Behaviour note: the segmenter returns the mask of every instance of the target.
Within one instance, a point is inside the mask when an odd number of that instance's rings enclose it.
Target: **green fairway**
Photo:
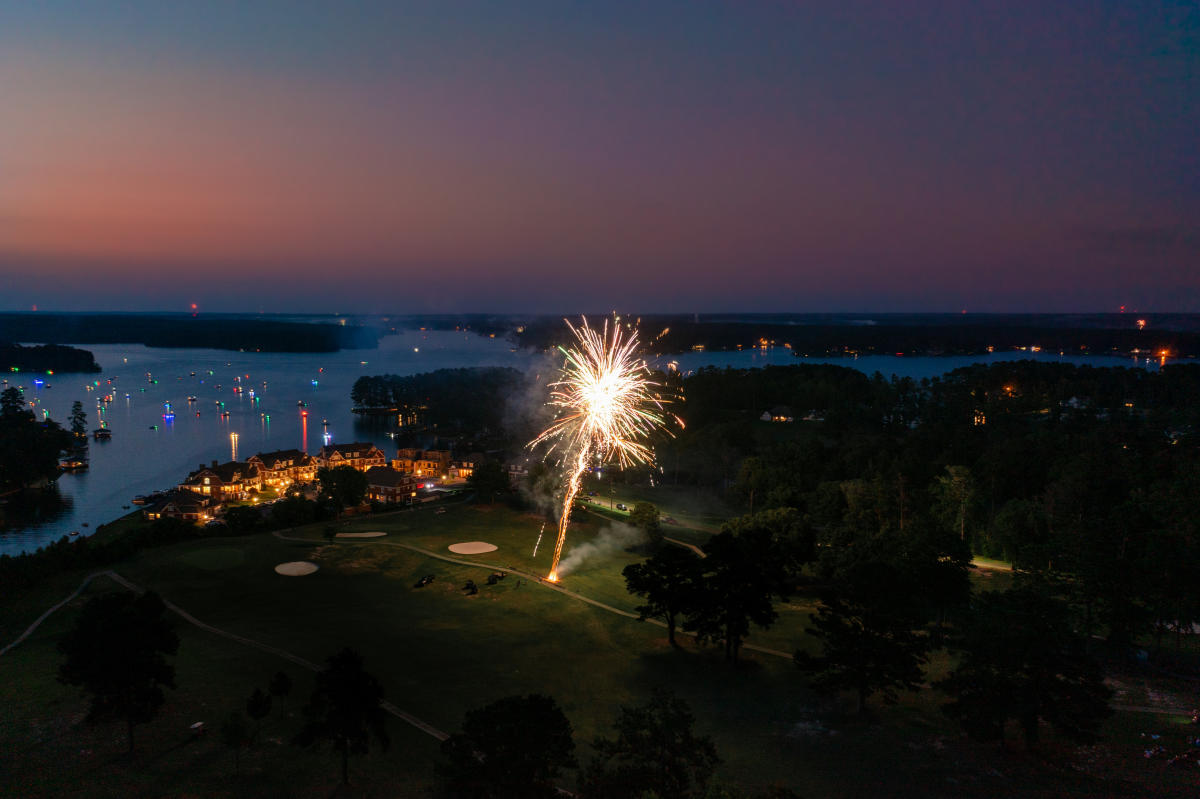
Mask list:
[[[643,701],[656,686],[670,686],[693,707],[699,732],[713,736],[722,760],[720,778],[751,791],[784,784],[807,796],[930,795],[963,765],[945,760],[936,741],[958,737],[936,709],[937,698],[927,689],[865,723],[842,714],[843,704],[812,696],[789,658],[748,651],[737,669],[721,661],[719,650],[699,649],[686,637],[678,650],[667,646],[664,629],[582,601],[523,575],[544,575],[552,552],[554,531],[548,523],[536,557],[532,552],[543,519],[499,506],[458,505],[438,514],[431,508],[347,520],[336,527],[339,532],[385,531],[381,538],[324,540],[324,525],[240,538],[213,538],[150,549],[111,568],[135,583],[157,591],[202,622],[316,663],[348,644],[360,651],[394,705],[442,731],[455,731],[466,711],[507,695],[541,691],[556,698],[571,722],[585,763],[593,736],[607,732],[619,705]],[[9,754],[0,773],[0,792],[97,795],[327,796],[337,784],[337,760],[327,752],[306,752],[287,745],[312,682],[310,674],[281,656],[178,622],[182,642],[177,658],[178,684],[160,718],[138,729],[138,752],[127,762],[120,725],[81,725],[84,704],[76,690],[57,684],[55,643],[87,596],[116,587],[103,576],[0,661],[0,749]],[[390,719],[393,748],[351,762],[356,786],[374,796],[427,796],[437,752],[437,740],[397,719]],[[232,754],[222,747],[214,727],[279,668],[291,674],[296,685],[283,714],[274,712],[234,777]],[[620,570],[643,556],[616,547],[600,549],[561,579],[562,588],[628,613],[637,602],[625,592]],[[67,575],[0,605],[5,642],[79,585],[83,573]],[[812,603],[799,600],[780,606],[780,621],[767,633],[754,632],[749,642],[789,652],[812,645],[802,635]],[[601,541],[610,522],[584,514],[571,529],[565,551]],[[286,577],[273,572],[277,563],[310,559],[321,568],[309,577]],[[480,555],[453,555],[446,547],[464,541],[489,541],[498,550]],[[187,727],[204,720],[215,733],[193,739]],[[510,573],[490,587],[485,578],[499,569]],[[474,597],[461,590],[468,579],[480,586]],[[936,677],[948,667],[944,657],[931,665]],[[428,587],[413,587],[426,574],[435,576]]]

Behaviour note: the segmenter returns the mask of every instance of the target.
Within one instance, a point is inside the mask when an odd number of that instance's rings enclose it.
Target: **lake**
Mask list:
[[[65,426],[73,401],[82,401],[92,430],[102,418],[113,432],[111,441],[90,441],[90,470],[63,474],[57,482],[64,506],[0,534],[0,553],[15,554],[33,550],[74,530],[83,535],[129,511],[133,496],[173,487],[201,464],[232,459],[231,433],[237,435],[237,459],[243,460],[257,452],[296,448],[315,454],[327,437],[334,442],[368,441],[395,456],[386,424],[351,413],[350,388],[360,376],[386,373],[408,375],[444,368],[508,365],[522,370],[554,368],[557,364],[550,354],[512,350],[510,342],[460,332],[412,331],[382,338],[379,349],[309,354],[252,353],[202,349],[163,349],[132,345],[86,345],[103,369],[101,375],[45,375],[46,386],[34,387],[31,375],[8,375],[2,387],[23,385],[27,397]],[[828,362],[886,376],[932,377],[972,363],[1028,358],[1102,366],[1157,366],[1109,356],[1064,356],[1018,352],[980,356],[914,357],[796,358],[785,348],[728,352],[690,352],[656,358],[652,363],[661,367],[674,360],[683,373],[707,366],[751,367]],[[111,393],[113,400],[98,407],[98,400]],[[167,402],[175,418],[164,418]]]

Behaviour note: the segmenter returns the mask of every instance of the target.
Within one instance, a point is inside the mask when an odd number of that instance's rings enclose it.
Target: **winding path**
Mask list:
[[[317,664],[280,648],[247,638],[200,621],[180,607],[164,599],[165,606],[189,623],[207,632],[226,638],[235,642],[279,657],[314,672],[320,671],[321,667]],[[15,640],[0,650],[0,657],[25,640],[51,615],[79,596],[92,580],[98,577],[105,576],[129,590],[142,594],[144,589],[111,570],[105,570],[88,575],[72,594],[45,612],[36,620]],[[387,712],[440,741],[446,740],[449,736],[443,731],[400,709],[392,703],[385,701],[380,704]]]

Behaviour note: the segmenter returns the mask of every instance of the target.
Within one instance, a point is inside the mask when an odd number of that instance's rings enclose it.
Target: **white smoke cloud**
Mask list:
[[[572,535],[579,536],[579,530],[569,530],[565,557],[559,562],[558,573],[560,577],[571,572],[587,560],[595,556],[611,554],[647,542],[647,537],[641,529],[623,523],[612,523],[601,529],[591,540],[573,544],[570,540]]]

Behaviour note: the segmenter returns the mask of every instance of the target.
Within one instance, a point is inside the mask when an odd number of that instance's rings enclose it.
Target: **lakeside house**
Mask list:
[[[448,477],[451,463],[451,452],[442,450],[399,449],[396,459],[392,461],[392,467],[398,471],[420,477],[434,477],[441,478]]]
[[[212,512],[210,508],[211,498],[190,490],[175,489],[168,492],[159,500],[143,509],[143,517],[151,521],[163,518],[174,518],[192,521],[200,521],[209,519]]]
[[[256,464],[233,461],[220,465],[215,459],[210,466],[201,465],[178,485],[178,489],[191,492],[207,497],[216,504],[247,499],[252,489],[256,491],[262,487],[262,477]]]
[[[296,449],[290,449],[264,453],[259,453],[247,459],[247,464],[257,467],[263,484],[275,489],[284,489],[292,483],[306,483],[315,479],[318,466],[316,458]]]
[[[356,442],[347,444],[332,444],[322,447],[315,458],[319,467],[332,469],[341,466],[350,466],[364,472],[373,467],[387,466],[387,459],[383,452],[373,444]]]
[[[368,500],[389,504],[411,504],[416,501],[418,486],[417,477],[386,466],[377,466],[366,470],[367,490],[366,496]]]

